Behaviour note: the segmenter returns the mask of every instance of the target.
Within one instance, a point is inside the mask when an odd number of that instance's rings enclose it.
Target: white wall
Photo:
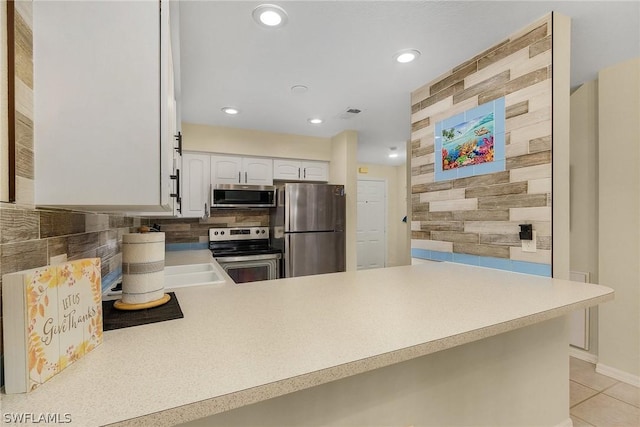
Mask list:
[[[570,139],[570,68],[571,46],[571,22],[569,18],[553,11],[553,60],[552,64],[553,82],[552,112],[553,116],[552,127],[552,182],[552,274],[553,278],[569,279],[570,263]]]
[[[598,118],[597,114],[598,82],[594,80],[583,85],[571,94],[571,115],[570,198],[570,271],[585,272],[589,273],[591,283],[598,283],[598,130]],[[597,338],[598,326],[597,321],[598,307],[590,308],[589,352],[597,355]]]
[[[598,118],[597,114],[598,92],[598,86],[597,81],[591,81],[578,88],[571,96],[571,156],[570,160],[571,212],[571,271],[589,272],[592,283],[598,283],[598,190]]]
[[[615,289],[615,300],[599,307],[599,360],[597,369],[604,373],[611,369],[620,376],[628,375],[630,380],[640,386],[640,167],[640,77],[640,57],[602,70],[599,74],[599,238],[599,283]]]
[[[358,179],[377,179],[386,181],[387,187],[386,249],[387,255],[386,262],[386,266],[410,265],[410,252],[408,234],[409,222],[402,222],[403,217],[408,215],[408,203],[406,189],[406,165],[395,166],[391,166],[368,164],[358,164],[358,170],[365,167],[368,173],[358,173]]]
[[[290,158],[329,161],[332,156],[332,144],[330,138],[324,138],[278,133],[266,132],[244,129],[194,124],[182,122],[183,150],[234,154],[255,156]]]

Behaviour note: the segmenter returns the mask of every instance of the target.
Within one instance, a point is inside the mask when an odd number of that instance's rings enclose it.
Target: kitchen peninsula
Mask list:
[[[613,291],[606,287],[455,264],[436,263],[285,279],[236,285],[230,283],[182,288],[175,291],[184,314],[182,319],[105,332],[103,345],[31,394],[1,395],[2,414],[39,413],[71,414],[72,425],[174,425],[193,421],[192,425],[442,425],[484,424],[499,425],[569,425],[568,341],[565,314],[613,299]]]

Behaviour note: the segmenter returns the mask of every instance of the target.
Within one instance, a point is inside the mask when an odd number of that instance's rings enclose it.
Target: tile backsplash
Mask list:
[[[122,235],[133,231],[142,223],[146,223],[146,219],[117,215],[86,213],[61,210],[50,210],[21,207],[11,204],[0,204],[0,291],[2,274],[48,265],[51,257],[66,254],[69,260],[91,257],[101,258],[103,284],[116,279],[121,268],[121,249]],[[1,333],[0,335],[0,355],[4,353]],[[1,300],[0,295],[0,330],[2,329]]]
[[[149,224],[156,224],[160,225],[161,231],[165,233],[165,240],[167,244],[180,243],[204,243],[208,242],[208,229],[216,227],[269,226],[269,209],[212,209],[209,218],[153,218],[149,219]]]
[[[37,209],[26,206],[0,203],[0,289],[1,291],[1,275],[18,271],[48,265],[51,257],[66,254],[69,260],[91,257],[101,258],[103,288],[117,279],[120,273],[122,260],[121,247],[123,234],[134,232],[141,224],[159,224],[165,233],[166,243],[204,243],[208,241],[208,229],[214,227],[257,226],[269,226],[269,210],[265,209],[212,210],[209,218],[143,218],[109,214],[86,213],[65,210]],[[0,335],[0,356],[4,353],[1,333]],[[1,296],[0,292],[0,330],[2,329]]]

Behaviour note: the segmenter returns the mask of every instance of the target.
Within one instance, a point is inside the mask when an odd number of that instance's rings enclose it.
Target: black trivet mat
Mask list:
[[[146,309],[136,310],[119,310],[114,307],[115,300],[102,302],[103,316],[103,330],[105,331],[153,323],[182,318],[184,317],[174,292],[169,292],[171,299],[166,303],[160,306]]]

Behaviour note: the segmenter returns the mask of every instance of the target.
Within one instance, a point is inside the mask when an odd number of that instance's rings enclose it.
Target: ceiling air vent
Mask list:
[[[349,108],[338,116],[342,119],[349,119],[354,117],[358,114],[362,112],[362,110],[355,108]]]

